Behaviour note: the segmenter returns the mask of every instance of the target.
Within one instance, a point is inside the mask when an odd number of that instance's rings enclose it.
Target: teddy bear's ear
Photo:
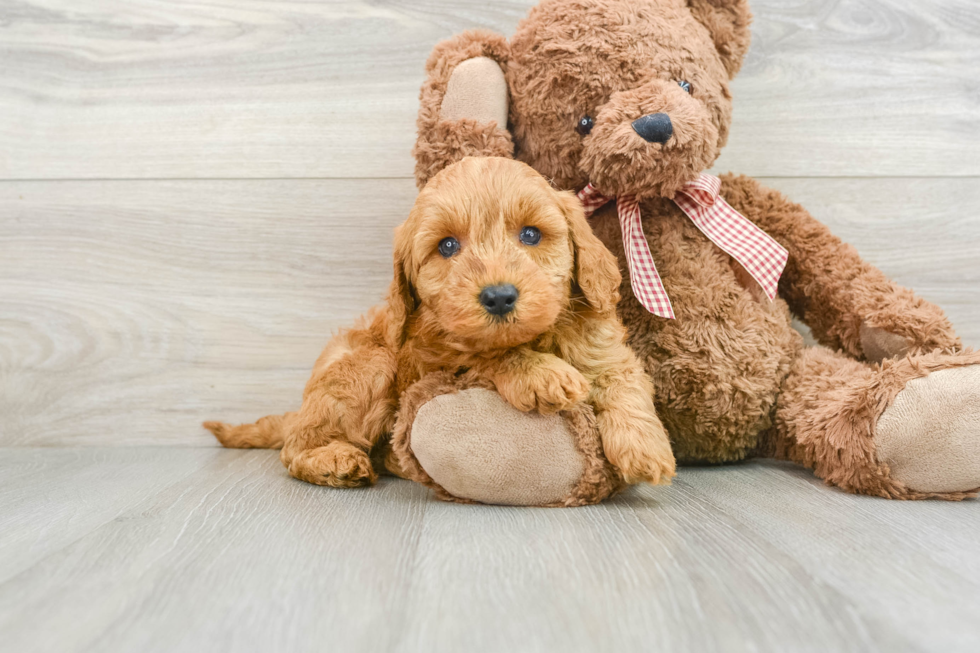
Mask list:
[[[513,156],[513,142],[507,129],[508,115],[508,90],[505,75],[510,49],[504,37],[486,30],[475,30],[462,33],[437,45],[430,56],[426,66],[427,76],[420,93],[420,109],[417,123],[418,135],[413,153],[416,159],[416,180],[420,188],[442,169],[468,156]]]
[[[734,77],[740,69],[749,47],[751,36],[750,30],[751,14],[747,0],[687,0],[690,9],[695,18],[707,28],[722,59],[730,78]]]
[[[574,253],[574,266],[576,284],[589,304],[596,312],[603,314],[614,312],[619,300],[619,289],[622,279],[616,258],[594,234],[585,217],[581,201],[572,192],[560,191],[560,202],[568,224]]]

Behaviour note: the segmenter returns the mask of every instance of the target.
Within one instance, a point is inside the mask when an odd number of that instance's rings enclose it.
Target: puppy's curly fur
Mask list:
[[[627,482],[665,483],[674,475],[675,463],[666,433],[654,410],[652,383],[625,342],[626,331],[615,314],[621,277],[615,259],[591,232],[579,202],[572,193],[556,191],[528,165],[504,158],[470,158],[449,167],[431,180],[420,194],[407,221],[395,231],[394,278],[386,304],[368,314],[359,325],[334,337],[317,360],[298,412],[264,418],[253,424],[234,427],[215,422],[204,423],[226,447],[282,447],[281,460],[294,477],[320,485],[350,487],[372,483],[377,479],[369,455],[384,434],[392,432],[401,393],[429,372],[470,370],[490,380],[504,399],[520,410],[552,414],[585,400],[594,410],[605,455]],[[492,316],[478,300],[483,287],[511,283],[520,293],[512,311],[502,316]],[[458,252],[447,258],[439,252],[439,243],[451,236],[461,244]],[[518,235],[528,226],[537,228],[542,236],[536,245],[523,244]]]

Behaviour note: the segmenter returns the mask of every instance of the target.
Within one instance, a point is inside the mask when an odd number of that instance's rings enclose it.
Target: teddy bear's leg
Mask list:
[[[777,404],[771,454],[811,467],[820,478],[847,491],[896,499],[938,498],[956,500],[976,495],[980,485],[980,353],[954,354],[935,353],[902,359],[891,359],[878,366],[866,365],[831,350],[820,347],[804,349],[784,382]]]
[[[416,159],[416,179],[420,188],[443,168],[468,156],[513,156],[513,141],[507,129],[508,115],[508,92],[504,71],[509,50],[505,37],[487,31],[477,30],[462,33],[437,45],[430,56],[426,66],[427,77],[421,89],[419,114],[417,123],[418,137],[413,153]]]
[[[390,473],[430,486],[442,500],[513,505],[573,506],[595,503],[623,488],[623,481],[603,456],[596,421],[591,409],[581,403],[556,415],[541,415],[534,411],[523,412],[510,405],[494,389],[492,383],[471,374],[456,376],[450,373],[434,373],[420,380],[403,394],[385,465]]]

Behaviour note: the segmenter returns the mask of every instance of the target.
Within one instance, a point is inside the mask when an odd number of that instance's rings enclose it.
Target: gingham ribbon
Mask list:
[[[686,184],[675,196],[674,202],[711,241],[735,259],[759,284],[771,301],[776,297],[778,282],[788,258],[788,253],[781,245],[734,209],[719,196],[721,185],[720,178],[703,173],[698,180]],[[633,293],[644,307],[653,314],[670,319],[675,317],[670,301],[654,263],[642,226],[639,204],[635,196],[630,195],[614,198],[602,195],[591,183],[578,193],[587,217],[609,202],[616,200]]]

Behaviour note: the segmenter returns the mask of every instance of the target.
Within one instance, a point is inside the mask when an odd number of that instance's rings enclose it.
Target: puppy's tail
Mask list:
[[[204,422],[203,426],[214,434],[220,443],[227,448],[262,448],[277,449],[282,448],[285,435],[285,429],[288,422],[296,413],[288,413],[283,415],[274,415],[263,417],[253,424],[246,424],[234,426],[220,422],[212,421]]]

